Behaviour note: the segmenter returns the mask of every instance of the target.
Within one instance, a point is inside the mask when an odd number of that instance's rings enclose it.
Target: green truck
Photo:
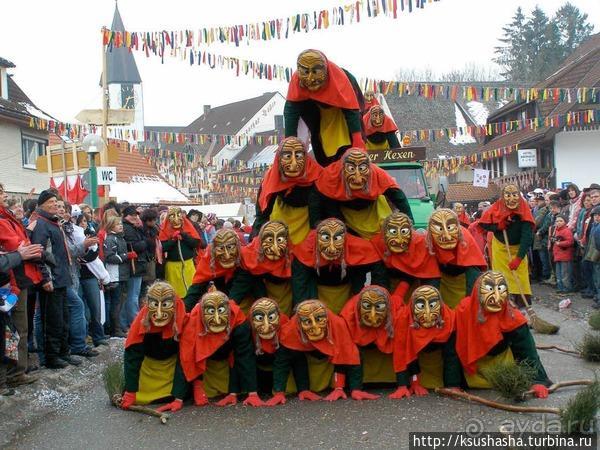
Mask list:
[[[425,160],[426,151],[425,147],[403,147],[403,148],[384,150],[368,150],[371,161],[388,172],[396,181],[407,197],[413,214],[415,228],[419,228],[426,229],[429,218],[434,209],[434,195],[430,193],[424,173],[423,166],[419,161]]]

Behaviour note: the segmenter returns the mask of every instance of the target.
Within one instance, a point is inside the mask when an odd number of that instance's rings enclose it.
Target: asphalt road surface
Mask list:
[[[500,425],[508,425],[516,429],[539,430],[543,421],[557,420],[555,416],[509,413],[438,396],[432,392],[428,397],[397,400],[382,399],[362,402],[347,400],[333,403],[288,401],[286,405],[273,408],[255,408],[240,406],[221,408],[213,406],[197,408],[190,404],[181,411],[173,414],[166,425],[161,425],[156,418],[118,410],[110,405],[99,378],[96,385],[67,411],[48,416],[21,432],[6,448],[25,449],[190,448],[328,448],[408,448],[410,431],[460,431],[478,429],[497,432]],[[582,314],[575,309],[561,312],[539,306],[539,313],[546,319],[561,325],[560,334],[555,336],[534,335],[538,344],[555,344],[573,348],[588,328]],[[570,379],[590,378],[599,366],[559,352],[539,351],[551,380],[558,381]],[[562,406],[573,395],[577,388],[568,388],[552,395],[546,400],[529,400],[528,405]],[[490,391],[474,392],[493,399],[499,396]]]

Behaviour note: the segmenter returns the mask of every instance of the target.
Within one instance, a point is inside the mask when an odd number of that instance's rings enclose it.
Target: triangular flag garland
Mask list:
[[[443,83],[432,83],[397,81],[387,81],[371,78],[363,78],[360,83],[364,90],[372,90],[386,95],[395,94],[399,96],[414,96],[430,99],[442,99],[455,101],[460,98],[466,101],[506,101],[527,102],[536,100],[545,102],[588,103],[600,103],[600,87],[585,87],[569,88],[553,87],[541,88],[517,86],[495,86]],[[163,63],[165,56],[176,57],[193,65],[204,66],[212,69],[232,71],[235,76],[245,76],[257,79],[289,83],[294,72],[294,67],[217,54],[191,47],[174,47],[166,53],[164,48],[151,45],[144,40],[142,47],[131,45],[128,49],[143,51],[148,58],[152,55],[160,57]],[[110,51],[126,44],[121,38],[113,40],[106,49]],[[107,31],[103,29],[103,37]]]
[[[242,24],[218,26],[174,31],[131,31],[103,29],[103,44],[112,47],[123,47],[137,50],[141,47],[142,51],[155,53],[162,57],[167,50],[172,51],[199,47],[218,43],[238,46],[258,41],[282,40],[291,38],[295,34],[304,34],[320,30],[326,30],[332,27],[349,26],[365,20],[379,17],[398,18],[399,12],[411,12],[415,9],[423,9],[427,3],[437,2],[440,0],[360,0],[331,8],[302,13],[297,13],[284,17],[267,19],[257,22]]]
[[[460,142],[465,136],[480,139],[526,129],[536,130],[544,127],[561,128],[567,126],[590,125],[600,122],[600,109],[589,109],[578,111],[572,111],[565,114],[502,122],[462,127],[455,127],[401,131],[399,133],[401,138],[408,136],[412,142],[431,142],[454,139]],[[234,135],[200,134],[148,131],[140,133],[136,130],[110,127],[109,136],[116,139],[139,142],[162,142],[168,144],[188,144],[203,145],[215,142],[223,146],[228,145],[242,147],[249,145],[277,145],[282,137],[277,135],[238,134]],[[97,127],[59,122],[31,117],[28,125],[33,128],[80,140],[87,134],[96,132]],[[194,151],[190,148],[186,150],[168,150],[187,154]]]

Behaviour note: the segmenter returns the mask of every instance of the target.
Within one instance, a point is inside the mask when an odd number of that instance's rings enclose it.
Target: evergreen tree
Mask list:
[[[543,10],[537,6],[528,17],[524,16],[522,9],[518,8],[511,22],[503,28],[503,34],[499,41],[504,44],[495,48],[496,57],[494,60],[502,69],[501,75],[507,80],[516,82],[535,83],[546,78],[556,71],[565,58],[583,42],[593,32],[593,26],[587,22],[588,16],[570,3],[566,3],[559,9],[554,17],[550,20]]]
[[[556,13],[554,19],[560,33],[561,46],[563,51],[563,56],[566,57],[591,35],[594,29],[593,25],[587,22],[588,15],[583,13],[576,7],[567,1]]]
[[[495,52],[497,56],[494,60],[502,69],[501,75],[508,80],[515,81],[521,81],[525,80],[528,65],[527,56],[527,43],[524,35],[525,21],[525,17],[520,6],[516,12],[511,23],[503,27],[503,36],[498,40],[504,44],[496,47]]]

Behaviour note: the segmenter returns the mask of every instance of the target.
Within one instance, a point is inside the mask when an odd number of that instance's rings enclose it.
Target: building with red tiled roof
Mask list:
[[[589,167],[597,167],[600,163],[600,33],[592,36],[578,47],[564,62],[555,73],[536,85],[537,89],[556,88],[595,88],[588,103],[580,103],[561,101],[546,101],[538,100],[511,102],[491,114],[488,120],[489,124],[539,117],[544,118],[580,111],[595,110],[596,118],[595,124],[558,127],[544,127],[533,130],[521,130],[495,135],[489,138],[476,151],[481,152],[517,146],[521,149],[532,149],[537,157],[537,166],[533,168],[519,168],[518,152],[514,151],[506,155],[501,151],[498,157],[484,162],[482,168],[490,170],[492,178],[500,183],[518,181],[522,188],[528,190],[535,187],[560,187],[572,182],[582,187],[598,181],[598,175]]]

